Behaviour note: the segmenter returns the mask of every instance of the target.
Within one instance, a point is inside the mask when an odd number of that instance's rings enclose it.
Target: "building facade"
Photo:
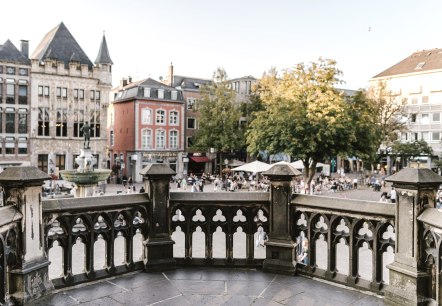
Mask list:
[[[123,82],[120,87],[113,89],[114,97],[109,110],[110,115],[109,126],[109,149],[113,169],[118,169],[120,175],[131,177],[137,182],[143,181],[140,172],[148,163],[165,163],[179,174],[183,173],[183,154],[185,150],[185,134],[184,130],[185,112],[185,106],[182,91],[149,78],[138,82]]]
[[[0,172],[6,168],[12,166],[29,166],[30,164],[29,120],[30,116],[30,78],[31,62],[29,59],[29,48],[28,41],[21,41],[21,51],[19,51],[9,39],[2,45],[0,45]]]
[[[408,118],[407,125],[407,131],[401,133],[400,138],[402,142],[409,142],[419,140],[425,140],[432,148],[435,156],[441,156],[442,150],[441,144],[442,124],[441,118],[442,108],[442,53],[441,49],[433,49],[419,51],[412,54],[408,57],[396,64],[375,76],[370,81],[371,86],[376,86],[380,82],[385,82],[388,89],[395,98],[405,103]],[[432,157],[419,157],[420,166],[433,167]]]
[[[105,37],[103,36],[96,61],[92,62],[62,22],[44,37],[31,56],[31,114],[30,135],[32,151],[31,158],[31,164],[53,176],[58,177],[58,171],[75,168],[75,158],[80,154],[80,150],[84,145],[82,127],[87,121],[91,128],[91,134],[90,147],[98,161],[96,166],[101,169],[107,166],[107,136],[106,132],[107,114],[112,77],[111,70],[113,63],[110,57]]]

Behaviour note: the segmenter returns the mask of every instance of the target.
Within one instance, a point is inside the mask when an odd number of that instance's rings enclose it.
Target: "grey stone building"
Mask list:
[[[89,58],[63,23],[61,23],[46,34],[31,56],[31,108],[30,137],[32,150],[31,155],[31,163],[46,173],[57,176],[59,170],[72,169],[83,145],[83,136],[81,128],[87,121],[91,127],[91,137],[90,146],[98,161],[97,166],[103,169],[107,164],[107,153],[106,149],[107,141],[106,133],[107,113],[112,76],[111,70],[113,63],[110,57],[105,37],[103,36],[97,58],[94,63]]]
[[[19,51],[9,39],[2,45],[0,45],[0,172],[4,169],[10,166],[29,165],[29,133],[30,93],[29,89],[30,83],[30,73],[31,63],[28,57],[28,52],[29,48],[28,41],[21,40],[21,51]]]

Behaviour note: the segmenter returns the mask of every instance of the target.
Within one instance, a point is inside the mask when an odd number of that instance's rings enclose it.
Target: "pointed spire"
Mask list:
[[[108,64],[112,65],[113,63],[110,57],[109,51],[108,49],[106,40],[104,32],[103,33],[103,38],[100,47],[99,52],[97,58],[94,63],[97,64]]]

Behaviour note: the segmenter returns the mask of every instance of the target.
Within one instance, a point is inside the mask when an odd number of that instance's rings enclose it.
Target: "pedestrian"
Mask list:
[[[183,177],[181,181],[181,185],[183,188],[183,190],[186,190],[187,188],[187,181],[185,177]]]
[[[133,185],[133,190],[134,194],[136,191],[136,187],[137,186]]]
[[[177,179],[177,181],[176,186],[179,191],[181,188],[181,179]]]
[[[129,177],[128,182],[129,186],[132,187],[133,181],[132,177]]]
[[[356,179],[355,177],[353,180],[353,189],[357,189],[358,181],[357,177]]]
[[[388,192],[382,192],[381,197],[379,201],[382,202],[388,202],[387,193]]]
[[[397,193],[394,187],[393,186],[390,192],[390,199],[392,203],[396,203],[397,199]]]
[[[145,193],[145,191],[144,186],[142,186],[139,191],[139,193]]]

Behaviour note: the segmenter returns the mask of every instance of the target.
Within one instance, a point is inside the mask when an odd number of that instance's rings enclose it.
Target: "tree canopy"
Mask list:
[[[214,74],[213,82],[209,85],[202,87],[201,91],[202,95],[198,108],[199,115],[199,126],[195,138],[193,148],[206,151],[214,147],[218,152],[224,152],[240,148],[244,146],[244,133],[239,125],[239,121],[241,114],[239,108],[234,105],[235,92],[230,87],[228,80],[227,74],[224,69],[218,68]]]
[[[320,59],[308,65],[301,63],[294,68],[285,70],[280,77],[276,71],[272,70],[261,79],[257,88],[257,93],[264,104],[264,110],[257,112],[246,134],[249,153],[256,154],[261,150],[266,150],[272,154],[283,152],[289,154],[294,158],[303,160],[304,168],[304,176],[309,184],[314,175],[317,162],[329,159],[339,154],[362,153],[368,151],[363,145],[355,146],[358,142],[358,137],[363,137],[364,123],[370,130],[370,137],[377,135],[370,119],[367,99],[359,99],[352,103],[346,99],[342,91],[337,90],[335,86],[341,82],[339,78],[341,73],[336,67],[336,62],[328,59]],[[364,122],[360,125],[355,123],[355,120]]]

